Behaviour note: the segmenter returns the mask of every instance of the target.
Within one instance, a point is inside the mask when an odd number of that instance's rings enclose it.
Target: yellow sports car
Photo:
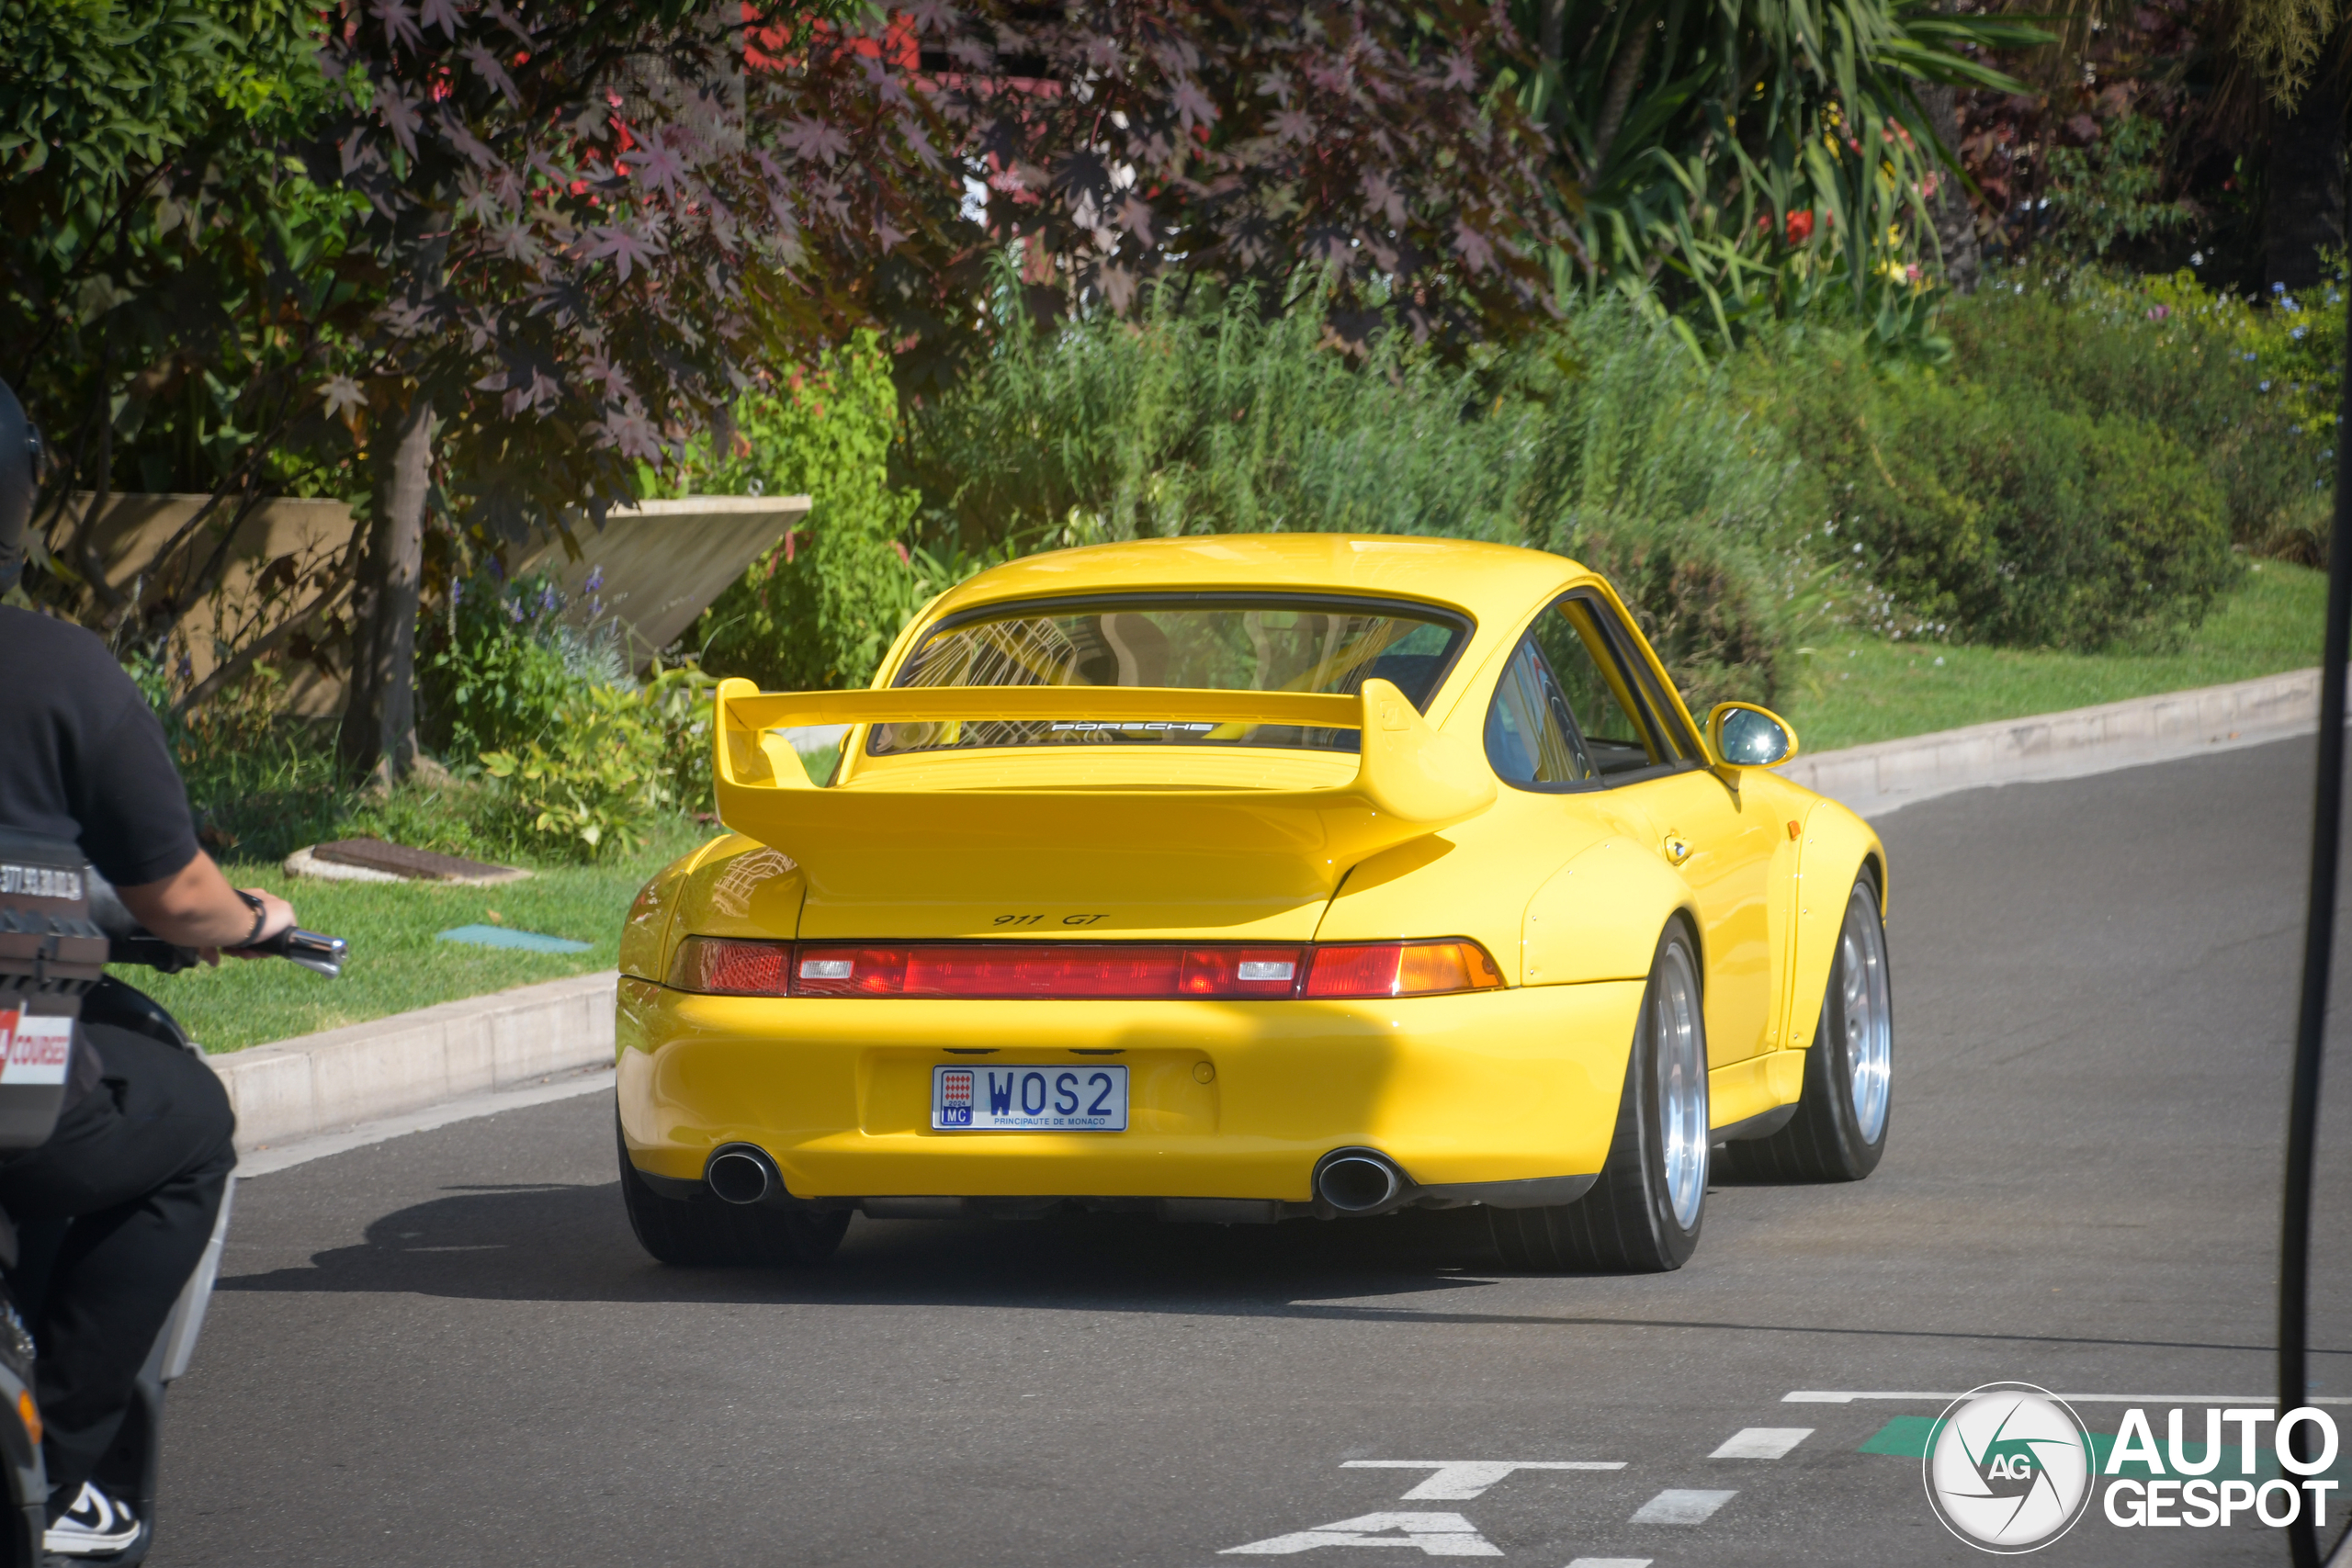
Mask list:
[[[813,1262],[832,1251],[851,1216],[1027,1215],[1066,1202],[1224,1224],[1482,1205],[1507,1261],[1533,1269],[1669,1269],[1689,1258],[1700,1234],[1711,1157],[1792,1179],[1858,1179],[1875,1167],[1887,1139],[1892,1031],[1882,844],[1860,818],[1770,773],[1797,748],[1787,725],[1758,706],[1722,704],[1700,728],[1607,581],[1566,558],[1446,539],[1285,535],[1169,539],[1052,552],[987,571],[928,605],[905,629],[867,691],[771,695],[731,679],[715,694],[718,838],[655,877],[629,911],[620,953],[617,1096],[622,1184],[634,1232],[654,1258],[674,1264]]]

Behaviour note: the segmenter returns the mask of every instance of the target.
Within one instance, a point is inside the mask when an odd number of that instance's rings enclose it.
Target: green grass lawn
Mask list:
[[[1781,692],[1779,710],[1794,725],[1805,751],[1820,751],[2313,667],[2320,662],[2326,591],[2325,573],[2274,561],[2253,563],[2239,586],[2217,601],[2201,626],[2168,653],[2094,655],[1891,642],[1873,637],[1845,637],[1800,651],[1793,677]]]
[[[283,961],[224,959],[219,970],[197,969],[168,976],[128,966],[114,972],[164,1003],[209,1052],[230,1051],[455,999],[614,966],[621,919],[637,891],[657,870],[700,841],[702,832],[681,826],[666,833],[643,853],[596,865],[539,869],[530,880],[485,889],[415,883],[334,883],[287,878],[274,863],[231,863],[224,869],[237,886],[266,887],[289,898],[305,928],[346,938],[352,953],[343,976],[332,981]],[[467,924],[498,924],[590,942],[590,951],[564,955],[437,941],[438,932]]]

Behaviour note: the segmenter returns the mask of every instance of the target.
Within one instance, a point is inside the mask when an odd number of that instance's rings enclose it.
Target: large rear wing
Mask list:
[[[801,694],[761,694],[748,680],[727,679],[715,692],[714,774],[719,816],[728,827],[789,854],[808,874],[812,901],[999,898],[1015,883],[1071,889],[1097,879],[1074,870],[1077,861],[1115,852],[1134,873],[1138,860],[1164,863],[1148,880],[1159,886],[1238,876],[1267,897],[1328,897],[1350,867],[1369,855],[1460,822],[1486,809],[1498,795],[1493,773],[1474,748],[1433,729],[1392,682],[1370,679],[1357,696],[1272,692],[1051,686],[904,688]],[[992,786],[983,765],[970,788],[895,787],[882,775],[834,789],[817,786],[784,732],[813,727],[978,721],[1066,722],[1148,730],[1172,724],[1274,725],[1361,731],[1356,773],[1347,784],[1318,789],[1194,788],[1154,784],[1056,788]]]

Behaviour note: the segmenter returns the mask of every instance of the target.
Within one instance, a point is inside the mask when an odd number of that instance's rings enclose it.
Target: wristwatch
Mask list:
[[[254,924],[246,938],[232,945],[237,948],[248,948],[260,939],[268,919],[266,906],[259,897],[242,889],[234,889],[238,897],[254,911]]]

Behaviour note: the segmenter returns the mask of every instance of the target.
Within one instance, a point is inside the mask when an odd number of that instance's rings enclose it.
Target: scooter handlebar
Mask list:
[[[346,940],[292,927],[262,942],[239,951],[281,957],[327,977],[337,977],[349,952]],[[164,974],[178,973],[198,963],[198,950],[175,944],[141,931],[109,938],[109,962],[144,966]]]

